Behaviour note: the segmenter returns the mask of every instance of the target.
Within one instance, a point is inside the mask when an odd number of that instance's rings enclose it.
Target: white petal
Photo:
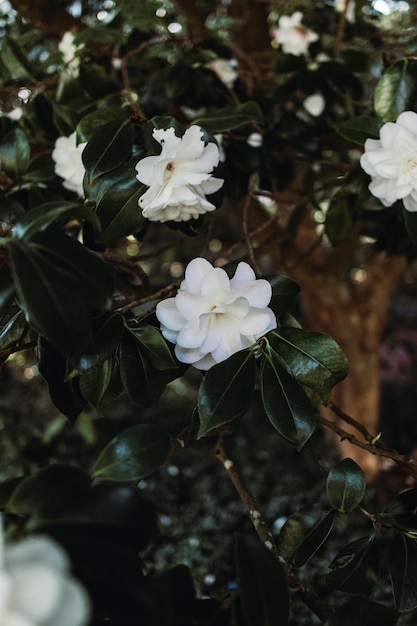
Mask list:
[[[255,273],[248,263],[244,262],[240,262],[237,266],[235,273],[230,282],[232,289],[237,286],[248,282],[255,281],[256,277]]]
[[[191,261],[187,266],[185,273],[185,284],[187,289],[192,293],[201,294],[201,286],[206,276],[214,267],[205,258],[197,257]]]
[[[216,328],[215,330],[220,339],[218,346],[211,354],[216,362],[222,362],[230,356],[243,348],[241,337],[240,333],[233,319],[231,319],[227,316],[217,316],[216,323]]]
[[[253,336],[257,339],[276,327],[277,325],[275,316],[271,309],[255,309],[253,308],[243,320],[239,320],[239,329],[242,334]]]
[[[11,605],[15,611],[27,617],[37,623],[43,623],[53,614],[58,607],[62,591],[63,579],[61,574],[48,567],[40,565],[37,566],[33,565],[26,566],[22,565],[13,572],[13,584],[11,598]]]
[[[398,116],[396,123],[400,126],[407,129],[412,135],[417,135],[417,113],[410,111],[405,111]]]
[[[200,186],[203,192],[208,195],[212,194],[216,192],[223,186],[224,182],[224,180],[219,178],[211,177],[209,179],[201,182]]]
[[[141,182],[151,187],[153,180],[153,173],[155,164],[160,160],[160,156],[149,156],[143,158],[136,164],[135,168],[137,172],[136,178]]]
[[[405,209],[411,212],[416,212],[417,210],[417,199],[415,199],[410,195],[403,199],[403,202]]]
[[[63,572],[67,570],[69,566],[69,560],[64,550],[55,542],[47,537],[41,536],[33,536],[17,543],[7,546],[5,557],[6,566],[11,572],[16,567],[23,565],[37,564],[41,563],[58,571]]]
[[[187,322],[184,326],[179,333],[177,339],[177,344],[183,348],[199,348],[204,341],[206,337],[205,332],[205,326],[204,322],[201,326],[199,318],[195,318]]]
[[[270,283],[264,279],[256,279],[258,280],[240,285],[233,289],[233,295],[239,297],[245,297],[252,307],[261,308],[265,308],[270,302],[272,295],[272,289]]]
[[[162,145],[161,155],[171,152],[176,152],[181,144],[181,138],[176,136],[174,128],[171,127],[167,129],[154,129],[152,134],[155,140]]]
[[[202,138],[203,134],[203,130],[198,125],[191,125],[185,132],[181,140],[181,144],[177,151],[176,161],[184,161],[195,160],[199,158],[203,152],[204,148],[204,142]]]
[[[205,279],[201,287],[201,294],[204,296],[218,296],[220,297],[225,296],[230,293],[230,281],[226,273],[223,269],[219,268],[213,268],[205,277]]]
[[[178,310],[176,304],[176,298],[169,298],[158,303],[156,307],[156,314],[157,318],[161,324],[170,329],[178,332],[187,321],[181,314]]]
[[[87,624],[91,612],[89,599],[85,590],[76,580],[70,578],[63,581],[62,591],[60,601],[56,611],[49,620],[45,622],[42,626],[83,626]]]

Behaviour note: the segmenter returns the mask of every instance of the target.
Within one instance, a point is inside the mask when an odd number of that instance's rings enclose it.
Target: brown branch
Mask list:
[[[162,288],[150,295],[133,301],[121,307],[116,308],[113,310],[122,313],[126,312],[147,303],[156,300],[162,299],[166,297],[171,296],[179,286],[181,281],[176,281],[167,286]]]
[[[281,564],[289,585],[305,605],[309,607],[314,614],[324,623],[330,617],[331,611],[322,601],[319,597],[310,587],[300,580],[280,555],[272,534],[267,524],[264,519],[258,503],[245,484],[239,470],[231,459],[227,449],[227,440],[233,432],[227,428],[222,430],[218,438],[216,448],[216,455],[228,474],[229,478],[247,509],[252,523],[257,534],[260,540],[266,548],[270,550],[275,557]]]
[[[36,341],[32,341],[18,346],[16,346],[5,349],[0,352],[0,358],[2,358],[18,352],[33,348],[36,346],[37,342]]]
[[[87,27],[78,19],[69,14],[61,4],[57,2],[48,0],[10,0],[11,4],[16,11],[36,28],[49,35],[61,39],[64,33],[68,31],[81,31]]]
[[[120,266],[138,275],[146,291],[148,291],[150,285],[148,276],[140,265],[136,262],[132,260],[125,258],[113,253],[105,252],[102,256],[111,263],[117,266]]]

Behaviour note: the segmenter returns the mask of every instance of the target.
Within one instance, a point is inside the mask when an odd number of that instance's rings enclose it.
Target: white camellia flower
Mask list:
[[[320,94],[312,94],[303,101],[303,105],[307,112],[314,117],[319,117],[323,112],[325,108],[325,102],[324,97]]]
[[[372,180],[369,186],[370,192],[379,199],[384,206],[390,206],[400,199],[408,211],[417,211],[417,112],[406,111],[400,114],[396,121],[385,123],[380,130],[380,140],[366,139],[364,147],[365,151],[361,158],[360,163],[365,172],[371,176]]]
[[[59,176],[64,179],[63,186],[67,189],[76,193],[80,197],[84,197],[83,185],[83,181],[85,170],[82,160],[82,153],[87,143],[81,143],[76,146],[76,134],[74,131],[69,137],[61,136],[56,140],[54,149],[52,153],[52,158],[55,163],[55,173]]]
[[[215,73],[222,82],[230,89],[232,88],[234,83],[238,77],[238,72],[235,70],[233,62],[223,59],[219,58],[206,64],[205,68],[206,67]]]
[[[282,47],[284,53],[298,56],[307,54],[309,45],[319,39],[319,35],[302,24],[301,23],[303,16],[302,12],[298,11],[289,16],[280,16],[278,23],[278,27],[274,33],[274,37]]]
[[[70,575],[68,558],[60,546],[48,538],[39,536],[26,539],[18,543],[3,547],[0,566],[0,625],[5,626],[86,626],[90,615],[90,602],[82,585]]]
[[[77,54],[85,45],[74,45],[74,36],[72,32],[66,31],[58,45],[58,48],[62,56],[64,68],[68,75],[74,78],[77,78],[79,74],[79,67],[80,61]]]
[[[345,17],[346,21],[350,23],[355,23],[355,0],[335,0],[335,10],[341,14],[345,9],[347,3],[348,5],[346,10]]]
[[[219,190],[225,181],[210,175],[219,162],[219,148],[213,143],[204,144],[203,138],[203,130],[196,124],[187,129],[182,137],[177,137],[173,128],[153,130],[153,137],[162,147],[161,153],[157,156],[148,156],[139,161],[136,166],[137,176],[139,181],[150,187],[139,199],[139,205],[142,209],[142,215],[149,220],[162,222],[171,221],[181,222],[196,218],[200,215],[215,209],[214,205],[207,200],[206,194],[211,194]]]
[[[162,301],[157,305],[156,314],[161,326],[162,335],[169,341],[176,344],[175,353],[179,361],[190,364],[199,369],[206,370],[237,352],[252,345],[261,337],[276,327],[276,319],[272,310],[268,307],[272,294],[271,284],[265,279],[257,279],[253,270],[246,262],[240,262],[231,280],[223,269],[213,267],[205,258],[196,258],[189,263],[185,272],[185,277],[176,296]]]

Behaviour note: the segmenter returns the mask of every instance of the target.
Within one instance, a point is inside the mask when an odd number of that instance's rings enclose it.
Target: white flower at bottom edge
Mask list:
[[[76,146],[76,133],[74,132],[67,137],[63,136],[57,138],[54,149],[52,153],[52,158],[55,164],[55,173],[59,176],[64,179],[63,186],[67,189],[76,193],[80,197],[84,197],[83,185],[83,181],[85,170],[82,160],[82,153],[87,143],[81,143]]]
[[[219,164],[219,148],[213,143],[205,144],[202,138],[203,130],[196,124],[187,129],[182,137],[177,137],[173,128],[153,130],[153,137],[162,147],[161,153],[157,156],[148,156],[139,161],[136,166],[138,180],[150,187],[139,199],[139,205],[142,209],[142,215],[149,220],[162,222],[171,221],[187,221],[207,212],[214,210],[215,206],[207,200],[206,195],[214,193],[220,189],[225,180],[211,176],[211,172]]]
[[[3,548],[3,561],[0,566],[0,625],[7,626],[84,626],[88,623],[90,613],[90,602],[82,585],[70,575],[68,558],[62,549],[53,541],[46,537],[39,536],[30,538]]]
[[[190,364],[199,369],[206,370],[237,352],[252,345],[265,334],[276,327],[276,319],[272,310],[268,307],[272,294],[271,284],[266,279],[257,279],[251,267],[246,262],[239,262],[234,277],[230,279],[224,269],[213,267],[205,258],[196,258],[189,263],[185,272],[185,277],[176,296],[162,301],[157,305],[156,314],[161,326],[162,333],[165,338],[175,344],[175,353],[179,361]]]
[[[309,45],[319,39],[319,35],[302,24],[301,23],[303,16],[302,12],[298,11],[289,16],[280,16],[278,23],[278,28],[275,30],[274,37],[282,47],[282,51],[287,54],[292,54],[296,56],[307,54]]]
[[[365,151],[360,160],[361,167],[371,176],[372,180],[369,186],[370,193],[379,199],[384,206],[390,206],[401,198],[406,209],[413,212],[417,211],[417,114],[409,110],[400,114],[395,122],[387,122],[380,128],[380,140],[366,139],[364,147]]]

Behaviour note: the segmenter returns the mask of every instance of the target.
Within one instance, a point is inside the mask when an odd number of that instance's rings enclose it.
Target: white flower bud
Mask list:
[[[304,99],[303,105],[307,112],[314,117],[320,116],[323,112],[325,108],[325,100],[321,94],[313,94]]]
[[[255,133],[251,133],[247,139],[247,144],[251,147],[255,148],[259,148],[262,146],[263,142],[263,136],[261,133],[253,132]]]

